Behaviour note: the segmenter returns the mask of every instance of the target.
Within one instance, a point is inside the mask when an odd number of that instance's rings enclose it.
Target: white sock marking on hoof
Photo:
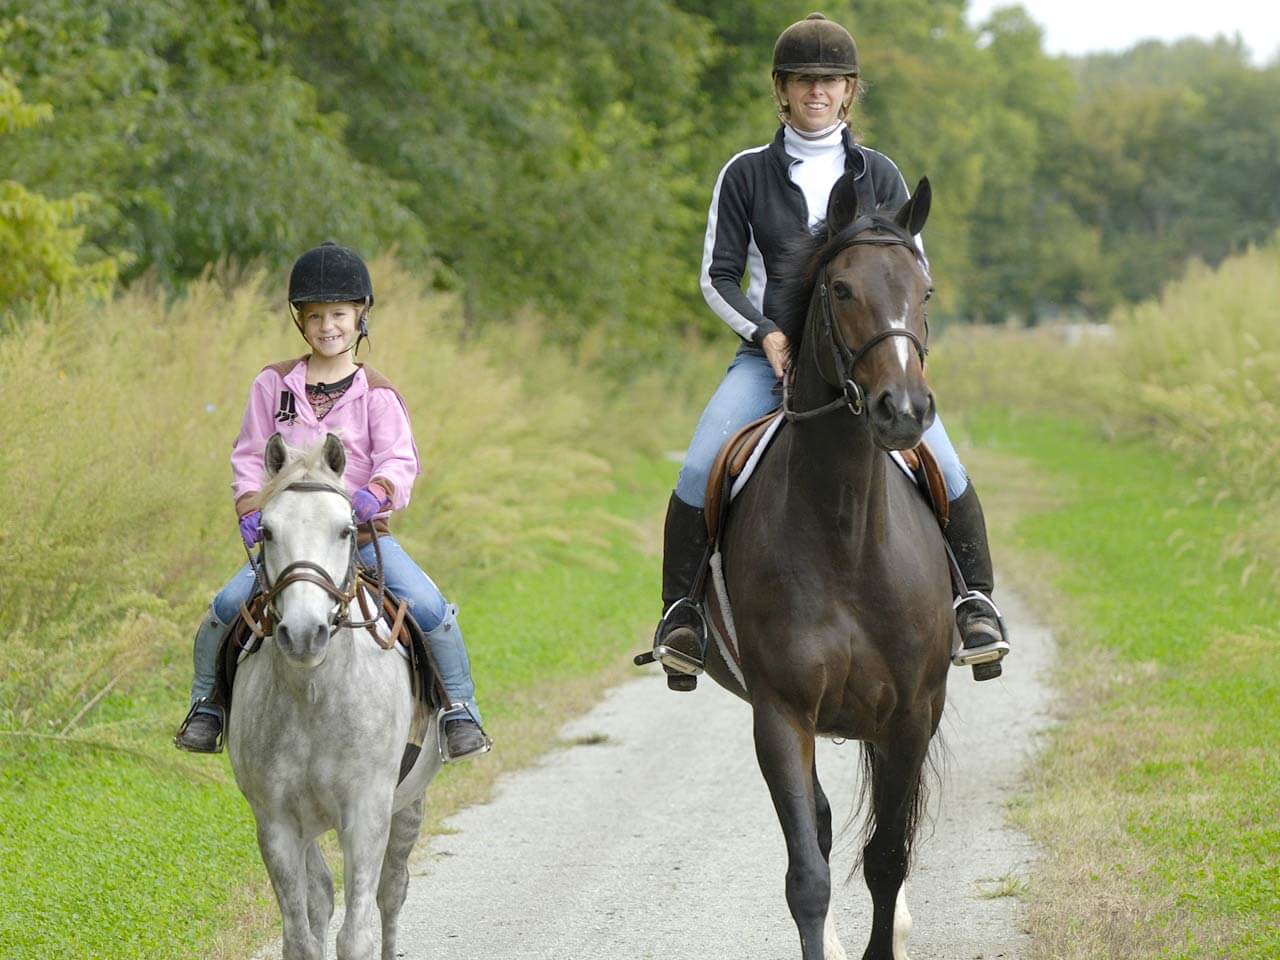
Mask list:
[[[892,946],[893,952],[893,960],[910,960],[906,951],[907,942],[911,927],[911,919],[906,898],[905,881],[898,891],[895,903]]]
[[[829,907],[826,917],[824,927],[824,960],[848,960],[847,955],[838,937],[834,923],[832,912]]]

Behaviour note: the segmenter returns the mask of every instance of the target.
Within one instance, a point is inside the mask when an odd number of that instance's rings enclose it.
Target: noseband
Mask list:
[[[843,407],[856,417],[865,412],[865,391],[853,376],[857,365],[876,344],[893,337],[904,337],[911,340],[923,366],[928,352],[928,322],[926,316],[924,341],[910,330],[891,328],[874,333],[855,350],[848,346],[832,310],[828,281],[828,264],[843,250],[856,245],[905,246],[918,258],[919,252],[912,238],[890,221],[866,216],[855,221],[850,228],[852,238],[831,255],[820,271],[815,290],[820,302],[821,335],[831,354],[833,367],[842,382],[834,383],[828,379],[818,363],[819,376],[841,394],[836,399],[820,407],[806,411],[795,411],[791,404],[791,395],[795,374],[795,367],[788,371],[783,383],[783,412],[789,422],[811,419]],[[862,236],[867,230],[877,230],[874,234]]]
[[[341,586],[336,583],[325,568],[314,562],[301,560],[289,564],[281,571],[274,584],[269,582],[264,562],[259,562],[246,547],[251,566],[262,590],[264,600],[262,633],[270,634],[280,615],[275,603],[282,590],[296,583],[305,582],[318,586],[337,601],[329,621],[330,629],[371,627],[377,623],[383,608],[383,578],[382,561],[376,528],[371,520],[368,525],[371,532],[377,563],[378,598],[372,614],[362,621],[352,621],[349,614],[351,602],[357,599],[360,590],[357,572],[357,545],[353,523],[348,565]],[[302,492],[326,492],[340,495],[350,504],[350,499],[344,491],[324,483],[309,481],[301,481],[290,485],[284,490]],[[262,548],[265,553],[265,540]]]

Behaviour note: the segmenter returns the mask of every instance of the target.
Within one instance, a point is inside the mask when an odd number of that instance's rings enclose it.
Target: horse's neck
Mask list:
[[[843,406],[821,416],[792,425],[787,486],[801,492],[809,503],[823,504],[826,515],[835,517],[839,528],[861,527],[883,521],[887,513],[886,474],[887,459],[873,441],[865,413],[856,417]],[[836,398],[838,392],[822,378],[815,357],[815,349],[821,349],[816,340],[811,340],[809,348],[800,350],[793,393],[795,409],[802,411],[817,409]],[[816,337],[818,332],[811,328],[805,335]]]

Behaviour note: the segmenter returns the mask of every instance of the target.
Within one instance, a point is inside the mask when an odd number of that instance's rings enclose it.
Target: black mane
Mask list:
[[[818,277],[831,260],[849,245],[856,235],[867,229],[866,219],[870,219],[874,226],[900,236],[905,233],[885,208],[879,208],[866,218],[860,217],[833,235],[828,236],[825,222],[820,222],[808,234],[799,234],[787,243],[780,260],[779,314],[772,318],[787,337],[793,357],[797,355],[803,341],[810,305]]]

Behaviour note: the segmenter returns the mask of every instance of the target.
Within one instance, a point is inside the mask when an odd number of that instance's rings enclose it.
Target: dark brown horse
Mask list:
[[[886,450],[914,447],[934,417],[934,400],[923,374],[930,276],[913,240],[927,218],[931,198],[927,179],[898,212],[859,211],[854,181],[846,174],[832,190],[826,234],[812,238],[791,286],[793,308],[783,322],[794,357],[784,403],[789,419],[736,503],[721,539],[724,573],[733,610],[758,759],[784,832],[789,856],[785,890],[806,960],[845,957],[829,921],[831,808],[816,775],[815,736],[861,740],[870,798],[862,866],[875,908],[864,960],[904,960],[909,920],[903,886],[923,797],[922,770],[942,713],[955,628],[946,554],[937,520],[905,475],[891,463]],[[708,650],[707,673],[739,697],[745,694],[713,643]]]

